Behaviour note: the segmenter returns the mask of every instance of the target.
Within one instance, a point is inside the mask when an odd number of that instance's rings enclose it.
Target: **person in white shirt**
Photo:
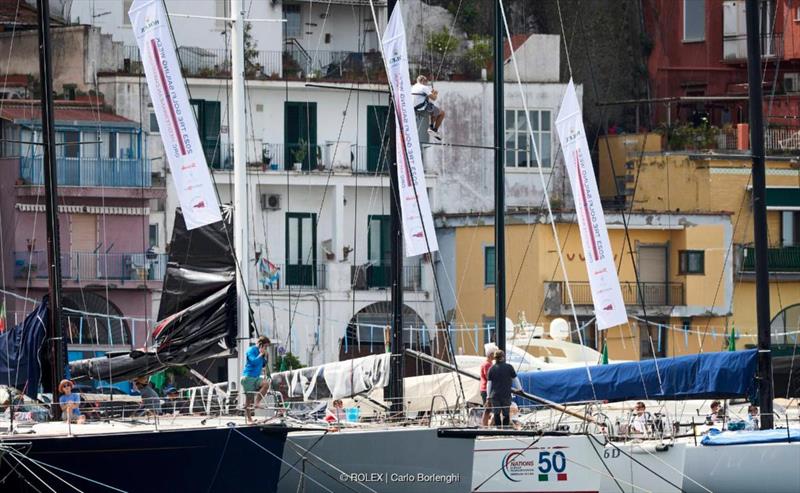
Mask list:
[[[650,413],[646,411],[646,406],[642,401],[636,403],[635,408],[629,423],[629,433],[638,434],[647,434],[647,425],[651,418]]]
[[[418,75],[416,84],[412,85],[412,92],[415,111],[419,113],[425,113],[429,114],[430,120],[428,133],[439,141],[443,140],[438,132],[446,113],[433,103],[438,97],[438,92],[429,85],[427,77],[423,75]]]

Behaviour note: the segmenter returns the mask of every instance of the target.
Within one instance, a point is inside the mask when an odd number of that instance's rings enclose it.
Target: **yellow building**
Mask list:
[[[633,206],[631,215],[626,214],[630,239],[625,238],[621,213],[606,211],[606,218],[629,316],[629,324],[599,334],[592,323],[593,309],[577,226],[573,212],[560,212],[555,219],[577,317],[575,323],[551,227],[544,213],[510,213],[507,219],[507,316],[516,322],[523,314],[528,323],[545,327],[558,316],[569,321],[576,341],[578,326],[587,344],[599,350],[607,339],[611,359],[640,359],[655,355],[669,356],[701,351],[717,351],[727,348],[731,328],[736,327],[738,348],[754,345],[756,330],[752,239],[753,235],[749,158],[745,155],[672,153],[652,152],[660,147],[659,136],[615,136],[600,146],[600,193]],[[445,266],[453,286],[451,303],[458,350],[466,354],[478,354],[489,337],[486,326],[494,326],[493,219],[490,215],[462,215],[437,218]],[[800,173],[797,158],[768,158],[767,170],[771,284],[771,316],[777,320],[778,332],[797,329],[800,307],[785,311],[800,301],[800,245],[800,209]],[[774,343],[793,343],[786,336],[774,338]],[[642,292],[637,289],[634,260]],[[617,175],[611,173],[611,155]]]

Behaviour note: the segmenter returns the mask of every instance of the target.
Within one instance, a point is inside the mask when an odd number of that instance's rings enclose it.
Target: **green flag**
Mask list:
[[[282,372],[287,371],[288,369],[286,362],[286,358],[285,357],[281,357],[280,360],[279,371]]]
[[[609,363],[608,350],[607,341],[604,341],[602,352],[601,364],[606,365]]]
[[[736,343],[735,326],[733,326],[731,330],[730,336],[729,340],[728,351],[732,351],[730,352],[736,351]]]
[[[150,376],[150,382],[155,388],[159,390],[163,388],[166,382],[166,375],[165,371],[160,371]]]

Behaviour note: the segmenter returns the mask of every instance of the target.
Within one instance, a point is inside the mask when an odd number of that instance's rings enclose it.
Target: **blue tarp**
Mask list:
[[[776,443],[785,442],[796,442],[800,441],[800,429],[790,429],[784,429],[758,430],[750,431],[727,431],[721,432],[715,429],[711,429],[705,437],[701,440],[702,445],[713,446],[735,445],[742,444]]]
[[[19,389],[32,398],[36,399],[41,379],[41,368],[39,360],[39,351],[44,340],[48,321],[48,306],[46,296],[33,312],[29,313],[22,323],[0,333],[0,385],[7,385]]]
[[[594,393],[584,366],[565,370],[522,372],[519,376],[524,391],[557,403],[572,403],[598,400],[612,402],[641,399],[651,399],[728,398],[749,396],[754,393],[757,353],[755,349],[746,351],[708,353],[670,358],[590,366],[589,368],[594,388]]]

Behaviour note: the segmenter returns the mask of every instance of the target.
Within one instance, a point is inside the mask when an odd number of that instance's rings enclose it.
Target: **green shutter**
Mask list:
[[[779,209],[782,208],[800,208],[800,188],[770,188],[768,187],[766,191],[766,203],[768,207]]]
[[[496,283],[495,270],[495,246],[486,246],[484,250],[485,270],[485,285],[493,285]]]

